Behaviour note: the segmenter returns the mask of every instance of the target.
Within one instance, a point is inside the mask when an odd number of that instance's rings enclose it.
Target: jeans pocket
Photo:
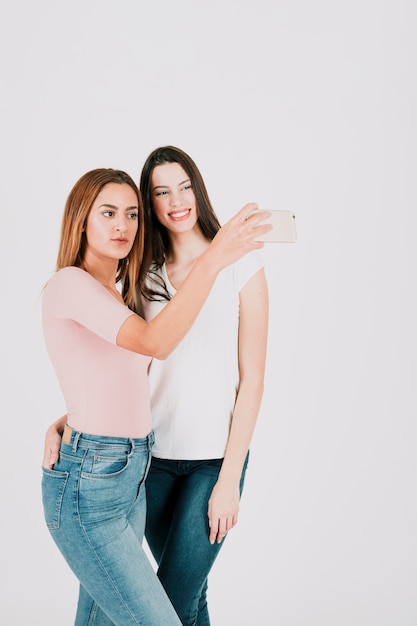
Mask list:
[[[138,496],[140,485],[144,478],[148,463],[149,452],[145,450],[132,456],[99,452],[100,454],[92,453],[87,455],[82,464],[77,496],[79,514],[81,523],[86,527],[91,527],[92,524],[101,524],[115,517],[123,518],[131,508]]]
[[[45,521],[49,530],[54,530],[59,529],[62,504],[64,494],[69,475],[67,472],[61,472],[42,467],[42,497]]]
[[[115,477],[125,471],[129,464],[129,458],[127,453],[122,454],[89,452],[84,458],[82,466],[82,477],[92,479],[103,479]]]

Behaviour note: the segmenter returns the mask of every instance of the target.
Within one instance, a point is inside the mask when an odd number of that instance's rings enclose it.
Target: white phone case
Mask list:
[[[297,242],[297,234],[296,229],[295,216],[291,210],[275,210],[265,209],[271,212],[271,216],[259,223],[272,223],[273,229],[257,238],[258,241],[269,242],[292,243]]]

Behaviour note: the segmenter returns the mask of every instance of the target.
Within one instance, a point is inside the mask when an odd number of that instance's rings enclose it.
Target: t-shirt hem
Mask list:
[[[225,452],[224,448],[221,450],[213,450],[209,452],[205,451],[200,451],[202,452],[196,454],[195,449],[191,455],[185,451],[182,453],[177,450],[176,449],[175,453],[163,452],[154,448],[152,451],[152,456],[160,459],[167,460],[184,461],[182,460],[193,461],[215,459],[220,459],[224,458]]]

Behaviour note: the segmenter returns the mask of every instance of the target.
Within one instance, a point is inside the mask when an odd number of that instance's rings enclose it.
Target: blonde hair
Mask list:
[[[128,184],[136,194],[138,202],[138,228],[133,245],[127,257],[120,259],[115,282],[121,282],[122,288],[122,296],[126,305],[135,311],[135,288],[143,258],[144,248],[144,214],[140,191],[134,181],[126,172],[109,168],[101,168],[87,172],[76,182],[69,195],[66,202],[62,221],[60,241],[56,265],[56,271],[69,266],[83,267],[87,242],[85,232],[86,222],[92,206],[101,190],[109,183]]]

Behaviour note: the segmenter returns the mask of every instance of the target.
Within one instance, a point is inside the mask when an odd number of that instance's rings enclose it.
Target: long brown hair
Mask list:
[[[167,230],[156,218],[153,207],[152,190],[152,174],[155,167],[167,163],[177,163],[182,167],[189,177],[196,200],[198,216],[198,222],[203,233],[207,239],[212,240],[220,228],[220,224],[211,204],[205,184],[199,169],[191,157],[182,150],[174,146],[169,145],[155,149],[147,158],[142,169],[140,180],[140,189],[143,201],[145,216],[145,227],[146,235],[145,242],[144,261],[138,286],[144,297],[151,300],[158,299],[169,299],[170,296],[164,282],[160,277],[156,277],[153,270],[157,270],[163,265],[169,246],[169,238]],[[150,274],[158,286],[153,289],[144,283],[146,273]]]
[[[121,282],[123,299],[129,308],[135,310],[135,287],[141,267],[144,253],[144,214],[140,191],[134,181],[126,172],[109,168],[100,168],[89,171],[76,182],[69,195],[66,202],[62,221],[60,241],[56,265],[56,270],[69,266],[83,267],[87,242],[84,231],[89,213],[98,195],[107,184],[113,183],[129,185],[136,194],[138,202],[138,228],[133,245],[127,257],[119,260],[116,278],[116,282]]]

